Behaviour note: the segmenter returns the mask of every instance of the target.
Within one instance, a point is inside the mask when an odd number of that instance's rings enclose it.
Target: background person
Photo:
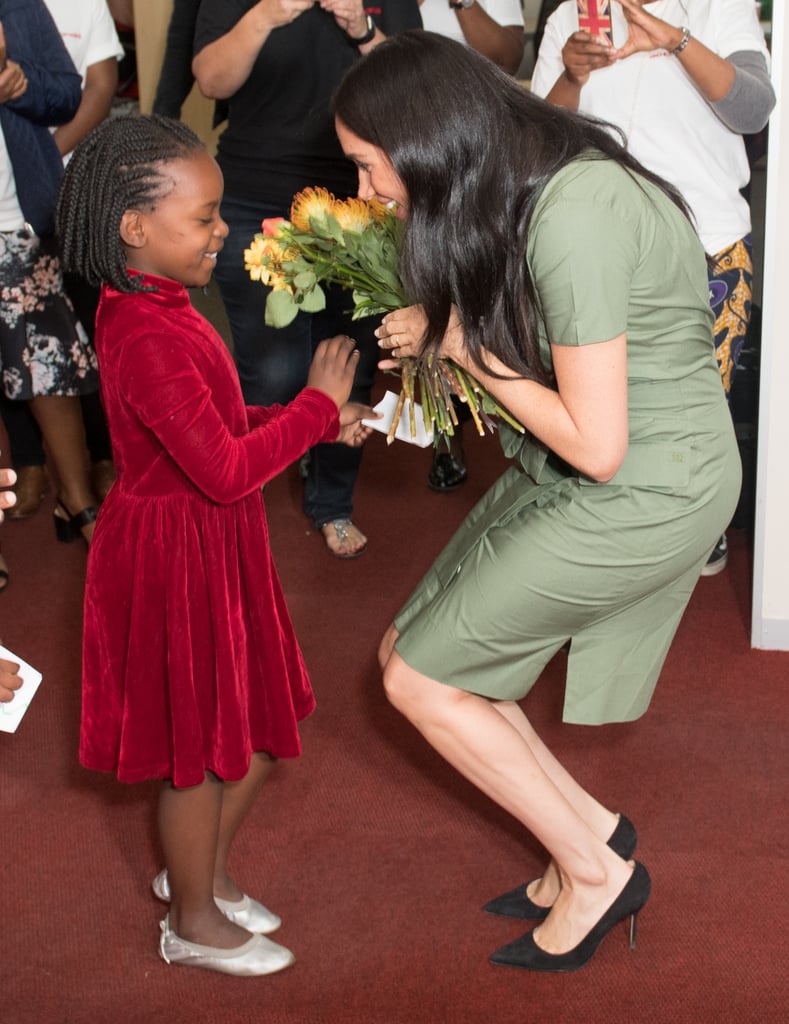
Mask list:
[[[727,398],[750,318],[753,274],[750,209],[742,193],[751,176],[743,135],[763,129],[776,100],[768,74],[769,56],[752,0],[667,0],[614,3],[614,51],[585,32],[577,31],[576,3],[566,0],[548,20],[532,79],[532,91],[553,103],[607,120],[624,132],[628,148],[641,163],[674,185],[685,198],[710,261],[709,297],[715,316],[715,344],[722,382]],[[722,534],[702,575],[713,575],[725,568],[727,557],[726,535]]]
[[[4,32],[0,78],[0,293],[4,314],[0,323],[0,366],[4,396],[15,402],[28,402],[42,433],[57,473],[59,486],[54,525],[59,540],[91,539],[96,513],[96,499],[90,485],[79,395],[95,392],[98,386],[94,351],[66,296],[53,231],[53,217],[63,160],[47,125],[66,123],[73,117],[80,104],[80,80],[46,6],[39,0],[23,4],[0,0],[0,20]]]
[[[328,290],[326,311],[317,315],[300,314],[290,326],[281,330],[264,326],[267,289],[249,279],[242,256],[265,218],[288,217],[293,196],[307,186],[322,186],[342,199],[355,191],[355,175],[338,145],[329,111],[329,101],[344,72],[388,34],[421,24],[416,0],[384,0],[372,21],[359,0],[261,0],[203,0],[198,13],[193,70],[203,95],[228,102],[228,124],[219,139],[217,159],[226,181],[222,212],[230,233],[218,260],[216,278],[227,313],[242,390],[248,404],[265,405],[290,401],[303,386],[315,348],[321,339],[341,333],[355,337],[361,354],[352,398],[368,403],[378,355],[371,321],[351,321],[348,294],[337,288]],[[304,511],[323,535],[328,549],[341,559],[357,556],[366,548],[367,538],[352,520],[354,489],[361,463],[361,450],[323,444],[311,449],[305,478]]]
[[[81,102],[72,120],[54,128],[53,135],[59,151],[65,162],[78,141],[109,114],[118,81],[118,61],[124,54],[105,0],[44,0],[82,81]],[[48,488],[45,466],[46,460],[39,430],[27,404],[4,402],[2,406],[3,417],[10,439],[19,480],[18,485],[19,502],[11,513],[11,518],[27,518],[37,511]],[[99,394],[97,390],[80,397],[87,446],[91,464],[91,484],[98,501],[102,501],[115,477],[108,432]],[[88,337],[92,344],[98,291],[73,275],[64,275],[65,290]]]

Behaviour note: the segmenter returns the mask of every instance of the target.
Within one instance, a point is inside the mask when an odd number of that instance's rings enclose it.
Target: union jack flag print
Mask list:
[[[611,17],[611,0],[577,0],[578,17],[580,29],[613,45]]]

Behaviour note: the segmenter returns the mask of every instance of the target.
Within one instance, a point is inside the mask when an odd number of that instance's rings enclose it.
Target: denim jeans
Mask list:
[[[335,288],[328,290],[326,310],[316,314],[300,314],[288,328],[268,328],[264,321],[266,297],[269,289],[251,280],[244,266],[244,251],[261,228],[262,218],[289,216],[289,209],[225,196],[220,212],[230,230],[217,261],[215,276],[230,324],[235,358],[245,402],[251,406],[289,403],[305,385],[314,350],[322,339],[345,333],[356,341],[361,352],[351,400],[369,403],[379,352],[373,332],[379,321],[374,317],[352,322],[350,314],[353,304],[350,292]],[[304,494],[304,510],[317,528],[338,518],[352,517],[353,493],[363,451],[340,444],[319,444],[311,450]]]

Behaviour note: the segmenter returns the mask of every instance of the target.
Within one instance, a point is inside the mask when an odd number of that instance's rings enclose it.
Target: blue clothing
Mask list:
[[[63,43],[59,32],[43,0],[0,0],[0,16],[6,39],[8,58],[19,64],[28,80],[28,87],[23,96],[0,105],[0,121],[13,171],[19,203],[26,221],[37,235],[51,234],[54,227],[53,218],[63,166],[61,155],[48,127],[67,123],[73,118],[81,102],[81,79]]]

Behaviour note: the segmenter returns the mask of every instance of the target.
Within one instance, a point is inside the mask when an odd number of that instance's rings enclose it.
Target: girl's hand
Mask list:
[[[573,85],[582,86],[587,82],[592,71],[608,66],[616,60],[616,52],[602,40],[585,31],[581,30],[572,34],[567,40],[562,50],[562,58],[565,70],[565,76]]]
[[[372,428],[363,424],[362,420],[378,419],[382,416],[370,407],[361,403],[351,402],[346,402],[340,410],[340,420],[341,428],[337,440],[351,447],[359,447],[365,442],[372,432]]]
[[[660,49],[671,51],[681,43],[683,35],[682,28],[671,25],[649,13],[633,0],[620,0],[624,15],[628,23],[629,35],[624,45],[615,51],[616,59],[623,59],[637,52],[649,52]]]
[[[397,368],[400,358],[420,356],[427,322],[422,306],[411,306],[387,314],[375,334],[380,348],[384,349],[391,358],[385,358],[379,364],[380,369],[390,369]],[[441,358],[450,358],[462,366],[465,349],[463,332],[454,307],[451,313],[448,327],[440,346],[438,354]]]
[[[321,390],[331,398],[340,409],[344,406],[350,395],[359,358],[359,351],[355,347],[355,342],[347,336],[337,336],[320,342],[316,349],[307,379],[307,386]]]

